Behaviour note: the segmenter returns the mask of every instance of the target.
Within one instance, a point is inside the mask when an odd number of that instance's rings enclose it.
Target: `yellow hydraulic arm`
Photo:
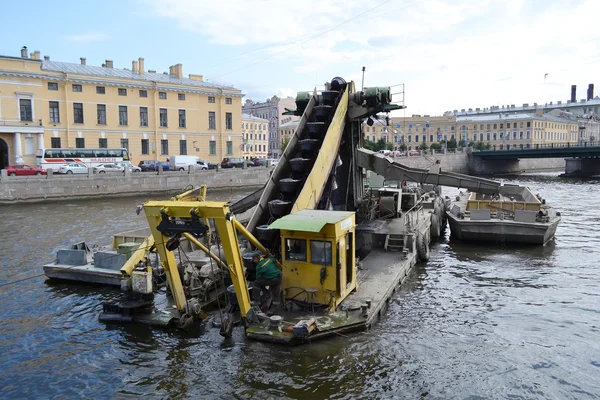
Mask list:
[[[138,248],[130,257],[121,268],[120,270],[124,278],[130,277],[133,270],[138,263],[144,260],[146,254],[155,244],[153,235],[150,235]],[[199,201],[206,201],[207,185],[201,185],[198,189],[194,188],[178,195],[172,198],[172,200],[176,201],[184,199],[193,199]],[[197,247],[199,247],[214,259],[215,259],[214,255],[209,251],[205,250],[203,245]],[[191,196],[198,190],[198,196]],[[216,260],[219,262],[218,257]]]
[[[245,277],[242,258],[235,228],[236,223],[235,218],[230,211],[228,204],[224,202],[191,201],[184,200],[158,201],[150,201],[144,204],[144,208],[156,247],[159,253],[166,276],[178,309],[184,311],[187,303],[174,255],[166,247],[167,242],[170,238],[163,235],[157,228],[163,218],[163,213],[174,221],[188,222],[193,215],[205,220],[213,219],[224,250],[225,260],[233,283],[240,308],[242,317],[246,316],[251,307],[247,284]],[[259,242],[251,235],[250,242]],[[188,239],[195,236],[184,234]],[[194,239],[193,243],[197,245],[198,241]],[[241,233],[249,234],[247,231]]]

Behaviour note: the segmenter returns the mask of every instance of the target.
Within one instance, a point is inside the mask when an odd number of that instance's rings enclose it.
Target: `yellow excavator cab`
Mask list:
[[[280,230],[282,255],[282,291],[285,300],[303,301],[309,304],[328,306],[332,311],[357,287],[355,253],[355,212],[304,209],[280,218],[271,224],[268,228]]]

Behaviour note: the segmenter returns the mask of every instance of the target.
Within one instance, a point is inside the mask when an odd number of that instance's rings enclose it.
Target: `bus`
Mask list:
[[[83,163],[90,168],[106,163],[115,163],[125,161],[130,161],[128,150],[124,148],[116,148],[112,149],[106,148],[45,148],[38,150],[36,163],[38,167],[47,170],[49,167],[56,171],[60,166],[68,163],[77,162]]]

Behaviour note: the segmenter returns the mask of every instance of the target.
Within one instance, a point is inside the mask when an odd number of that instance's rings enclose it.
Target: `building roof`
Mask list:
[[[297,127],[300,121],[301,120],[294,120],[296,121],[291,121],[286,123],[279,126],[279,128],[293,128]]]
[[[267,119],[259,118],[250,114],[244,113],[242,113],[242,120],[245,121],[251,121],[268,123],[269,122]]]
[[[196,87],[226,89],[234,89],[234,86],[229,86],[221,85],[185,78],[180,79],[168,74],[150,72],[146,71],[142,74],[128,69],[108,68],[104,67],[63,62],[51,61],[43,60],[41,68],[42,71],[58,72],[99,77],[126,79],[148,82],[157,82],[166,84],[183,85]]]
[[[563,117],[545,114],[541,115],[527,113],[511,114],[495,113],[497,114],[475,115],[461,115],[457,116],[457,123],[480,122],[498,122],[520,120],[530,120],[534,119],[539,120],[544,120],[565,123],[575,123],[575,121],[565,117]]]
[[[334,224],[354,214],[354,212],[304,209],[285,216],[277,220],[270,225],[268,229],[279,229],[310,232],[320,232],[326,224]]]
[[[581,107],[596,106],[600,106],[600,97],[597,96],[589,100],[581,99],[580,101],[572,102],[569,100],[565,102],[560,101],[556,103],[551,102],[543,104],[534,103],[533,105],[525,104],[521,106],[516,106],[512,105],[508,106],[493,106],[489,108],[477,109],[447,111],[443,115],[455,115],[460,116],[496,113],[505,112],[533,112],[537,109],[542,109],[546,110],[551,109],[563,109],[567,110],[571,108]]]

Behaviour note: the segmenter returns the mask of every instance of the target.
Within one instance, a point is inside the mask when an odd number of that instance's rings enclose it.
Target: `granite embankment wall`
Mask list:
[[[550,170],[564,170],[566,162],[564,158],[550,158],[511,160],[507,162],[497,161],[490,161],[482,162],[476,158],[465,153],[460,152],[456,153],[440,154],[411,157],[403,157],[396,160],[408,166],[413,167],[427,169],[438,160],[443,171],[477,175],[507,174],[524,172]]]
[[[199,171],[192,173],[173,171],[160,174],[152,173],[134,173],[129,176],[105,174],[95,174],[90,176],[66,175],[59,175],[36,177],[11,177],[1,176],[0,181],[0,203],[37,202],[79,198],[92,198],[112,196],[131,196],[149,193],[170,193],[181,192],[187,185],[198,186],[206,183],[209,189],[233,189],[256,188],[264,185],[268,178],[271,169],[258,168]]]
[[[130,196],[151,193],[171,193],[182,191],[187,185],[198,186],[206,183],[211,190],[236,188],[240,189],[260,187],[267,181],[271,169],[258,168],[199,171],[192,173],[183,172],[145,173],[134,173],[129,176],[100,174],[79,176],[75,175],[61,176],[57,175],[45,177],[0,177],[0,204],[24,202],[37,202],[79,198],[93,198],[111,196]],[[502,174],[554,169],[564,169],[566,161],[562,158],[554,159],[525,159],[504,165],[500,163],[475,164],[466,153],[450,153],[398,158],[399,162],[411,167],[427,169],[438,160],[443,171],[471,174]]]

